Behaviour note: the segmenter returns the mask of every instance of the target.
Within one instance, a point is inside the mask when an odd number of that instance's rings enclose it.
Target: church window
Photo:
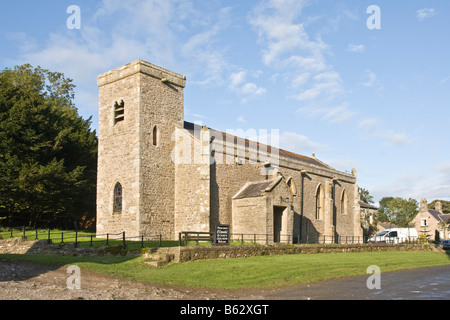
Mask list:
[[[324,215],[324,195],[323,186],[321,185],[319,185],[316,192],[316,196],[315,215],[316,220],[322,220]]]
[[[114,105],[114,124],[124,120],[124,102],[122,99],[120,103],[119,103],[116,101]]]
[[[156,125],[155,125],[153,129],[153,134],[152,132],[153,140],[153,145],[156,146],[158,145],[158,129]]]
[[[345,214],[344,215],[348,213],[348,199],[347,194],[345,190],[343,190],[341,198],[341,209],[340,207],[341,214]]]
[[[121,213],[122,211],[122,201],[123,193],[122,186],[118,181],[115,185],[114,189],[113,200],[113,212],[116,213]]]
[[[291,191],[295,196],[297,192],[295,183],[294,182],[292,177],[290,177],[287,182],[288,185]]]

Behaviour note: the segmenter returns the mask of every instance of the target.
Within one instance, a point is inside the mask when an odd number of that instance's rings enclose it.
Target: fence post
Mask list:
[[[160,234],[159,237],[159,247],[162,247],[162,234]]]
[[[61,244],[65,243],[64,242],[63,239],[64,241],[63,232],[61,232],[61,233]]]
[[[48,230],[48,244],[52,243],[51,242],[50,231],[50,227]]]
[[[36,235],[35,240],[38,240],[38,230],[36,227]]]
[[[124,230],[122,235],[123,241],[123,249],[126,249],[126,245],[125,240],[126,239],[125,235],[125,231]]]
[[[76,229],[75,238],[75,248],[77,248],[77,235],[78,231]]]
[[[109,233],[107,233],[106,242],[106,246],[109,246]]]
[[[244,243],[244,236],[245,235],[241,234],[241,245],[245,244]]]
[[[144,237],[145,236],[141,235],[141,248],[144,248]]]
[[[181,247],[181,232],[179,232],[179,242],[178,240],[179,244],[179,247]]]
[[[11,226],[10,228],[10,238],[14,237],[13,236],[13,231],[11,230],[13,230]]]
[[[26,236],[25,233],[25,226],[22,227],[23,235],[24,240]]]
[[[90,247],[93,247],[93,235],[91,235],[90,238]]]

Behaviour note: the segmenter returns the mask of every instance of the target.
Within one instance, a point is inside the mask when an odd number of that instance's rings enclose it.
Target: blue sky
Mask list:
[[[223,131],[230,129],[280,130],[280,147],[309,156],[314,152],[319,159],[342,171],[358,170],[358,186],[368,189],[377,201],[386,196],[450,200],[450,98],[450,1],[386,0],[264,0],[256,1],[218,0],[202,1],[134,0],[120,1],[114,0],[2,1],[0,25],[0,65],[2,69],[25,63],[63,73],[77,84],[75,104],[84,118],[92,116],[93,128],[97,127],[98,90],[96,84],[96,75],[138,59],[145,60],[186,76],[185,103],[185,121],[197,121]],[[71,15],[66,9],[71,5],[77,5],[81,11],[81,29],[69,29],[66,24]],[[380,8],[380,29],[369,29],[366,22],[373,15],[366,11],[371,4]]]

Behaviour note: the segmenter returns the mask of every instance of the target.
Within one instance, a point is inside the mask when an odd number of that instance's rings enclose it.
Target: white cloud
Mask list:
[[[365,70],[365,80],[360,84],[366,87],[373,87],[377,82],[377,75],[370,70]]]
[[[242,115],[238,117],[237,120],[239,123],[244,124],[247,122],[244,116],[243,117]]]
[[[309,116],[317,116],[326,121],[335,122],[348,119],[355,113],[348,109],[348,105],[343,99],[346,90],[340,76],[326,60],[326,55],[330,54],[328,45],[318,36],[312,39],[305,28],[305,24],[298,22],[303,9],[308,5],[309,1],[289,0],[279,1],[269,0],[256,7],[249,16],[249,22],[258,33],[259,41],[263,46],[262,60],[265,65],[283,73],[283,79],[289,79],[292,92],[288,97],[298,100],[302,105],[298,113]]]
[[[350,44],[347,49],[349,52],[360,53],[365,51],[365,46],[361,44],[358,45],[354,44]]]
[[[283,132],[279,138],[279,142],[280,148],[303,155],[309,155],[314,152],[318,152],[327,150],[328,146],[324,145],[324,144],[312,141],[307,137],[303,135],[293,132]]]
[[[255,83],[246,81],[247,75],[247,71],[237,71],[239,72],[234,72],[230,74],[229,79],[229,85],[230,89],[237,93],[241,98],[241,102],[246,103],[249,99],[256,98],[261,96],[266,92],[265,88],[257,86]]]
[[[391,129],[383,129],[376,118],[364,118],[358,123],[358,127],[363,131],[365,138],[374,138],[382,140],[382,145],[386,147],[397,147],[405,145],[413,141],[414,140],[404,132],[397,132]]]
[[[385,196],[390,196],[406,198],[412,198],[418,201],[424,197],[429,202],[436,199],[450,200],[450,162],[441,162],[434,166],[423,168],[420,173],[414,173],[404,172],[383,184],[370,187],[370,191],[375,197],[380,199]]]
[[[417,10],[417,17],[419,21],[423,21],[424,19],[432,17],[436,15],[437,13],[434,8],[422,8],[424,9]]]

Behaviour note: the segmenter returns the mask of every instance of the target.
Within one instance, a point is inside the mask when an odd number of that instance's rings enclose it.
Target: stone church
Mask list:
[[[280,149],[275,146],[184,121],[183,93],[186,83],[185,77],[144,61],[139,60],[98,76],[99,98],[99,134],[97,201],[97,235],[125,232],[128,236],[162,235],[163,239],[178,239],[179,232],[189,231],[204,232],[213,232],[218,224],[230,225],[231,234],[256,234],[269,236],[271,242],[299,241],[319,236],[362,236],[358,190],[355,170],[350,174],[338,171],[313,156],[308,157]]]

